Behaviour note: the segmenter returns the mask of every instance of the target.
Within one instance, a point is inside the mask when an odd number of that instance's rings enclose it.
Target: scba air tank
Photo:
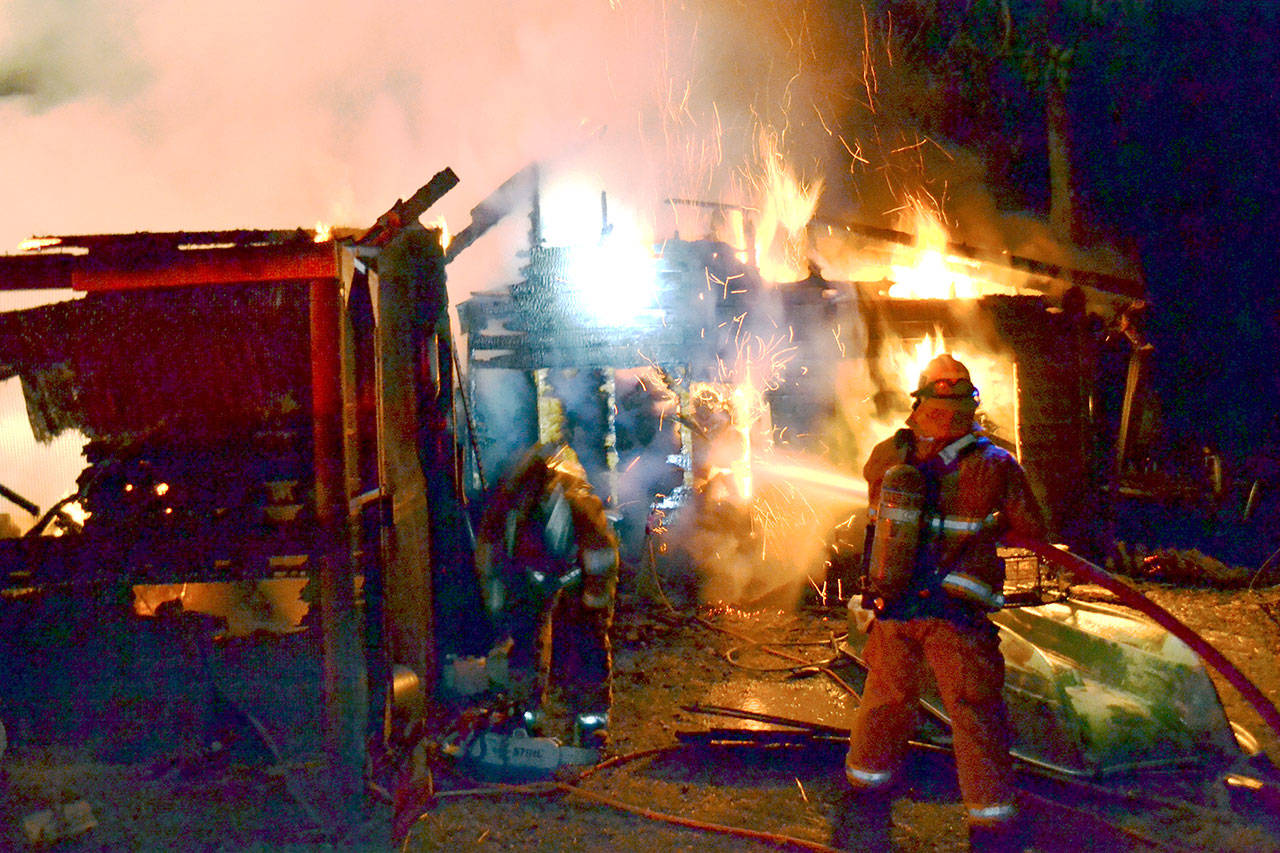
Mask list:
[[[924,504],[925,479],[922,473],[912,465],[900,464],[889,469],[883,477],[876,513],[874,535],[868,567],[868,583],[877,609],[901,595],[910,584],[920,540],[921,517]]]

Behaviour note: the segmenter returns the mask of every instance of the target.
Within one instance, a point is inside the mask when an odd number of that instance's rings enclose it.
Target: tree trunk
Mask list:
[[[1046,89],[1046,109],[1048,156],[1050,188],[1050,223],[1058,239],[1065,243],[1074,243],[1079,233],[1074,196],[1074,184],[1072,170],[1072,153],[1065,88],[1056,81],[1050,81]]]

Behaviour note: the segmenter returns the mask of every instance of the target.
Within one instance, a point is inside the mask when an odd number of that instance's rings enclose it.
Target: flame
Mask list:
[[[904,212],[911,217],[911,225],[903,230],[911,230],[915,236],[914,245],[906,248],[891,266],[893,283],[888,294],[895,298],[932,299],[973,299],[979,296],[978,283],[970,276],[953,268],[948,259],[948,234],[940,214],[918,199],[910,199]]]
[[[923,339],[913,344],[903,342],[903,355],[895,363],[898,386],[907,390],[913,390],[917,387],[919,378],[925,367],[933,358],[948,351],[947,344],[942,330],[935,327],[934,331],[925,335]]]
[[[83,505],[75,501],[63,505],[63,510],[67,516],[77,523],[83,525],[89,518],[91,514]]]
[[[748,224],[750,215],[749,211],[741,210],[719,211],[713,218],[711,229],[712,236],[731,246],[738,247],[746,247],[750,242]],[[744,249],[736,253],[739,261],[747,264],[750,260],[750,253]]]
[[[787,333],[769,339],[749,334],[740,341],[733,362],[720,362],[717,381],[694,383],[691,390],[691,402],[695,419],[702,421],[709,440],[706,456],[710,460],[707,478],[719,474],[725,477],[737,502],[750,502],[755,492],[752,458],[758,454],[769,450],[773,444],[773,426],[771,410],[765,395],[781,386],[787,367],[797,352]]]
[[[808,240],[807,227],[814,214],[823,186],[822,179],[806,182],[798,178],[782,157],[776,137],[762,129],[759,135],[760,155],[764,165],[756,188],[762,197],[759,203],[759,217],[755,238],[755,248],[758,268],[765,280],[777,282],[799,281],[809,276]]]
[[[314,243],[324,243],[332,240],[332,232],[333,228],[332,224],[325,223],[321,221],[317,221],[314,227],[313,236]]]
[[[761,396],[747,381],[734,388],[730,400],[731,419],[735,429],[738,433],[743,452],[732,461],[731,472],[739,493],[749,499],[755,492],[752,473],[752,428],[760,419],[766,404]]]
[[[748,382],[731,385],[703,382],[693,384],[691,399],[692,418],[700,426],[701,451],[697,455],[705,460],[704,477],[710,487],[717,490],[716,497],[741,504],[751,499],[753,490],[751,462],[753,445],[765,440],[768,430],[767,404],[761,393]]]
[[[444,215],[441,215],[432,221],[428,228],[433,229],[438,229],[440,232],[440,241],[442,249],[447,250],[454,235],[451,232]]]
[[[62,239],[58,237],[34,237],[23,241],[18,244],[17,248],[19,252],[35,251],[59,245]]]
[[[980,394],[979,419],[990,434],[1003,439],[1020,448],[1017,373],[1016,364],[1010,355],[977,348],[960,341],[947,341],[941,329],[936,328],[917,342],[902,341],[898,352],[886,355],[883,365],[886,375],[895,377],[898,387],[908,391],[917,388],[920,375],[930,360],[943,353],[951,354],[965,365]],[[901,424],[883,426],[885,433]]]

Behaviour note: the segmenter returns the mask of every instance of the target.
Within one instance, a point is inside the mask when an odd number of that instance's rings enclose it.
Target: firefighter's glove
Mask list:
[[[904,427],[897,430],[893,436],[893,441],[895,449],[901,454],[904,461],[908,458],[915,449],[916,441],[914,432],[909,428]]]
[[[540,508],[543,518],[543,542],[547,550],[553,557],[563,560],[568,559],[574,550],[576,533],[569,499],[562,484],[557,483],[553,491],[543,502]]]
[[[582,597],[583,604],[586,608],[594,610],[604,610],[612,606],[616,589],[618,569],[618,553],[616,548],[610,547],[585,549],[582,556],[583,574],[584,579]]]

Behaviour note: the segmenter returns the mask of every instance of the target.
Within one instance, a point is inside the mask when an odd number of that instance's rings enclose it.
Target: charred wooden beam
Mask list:
[[[79,258],[69,254],[31,254],[6,256],[0,257],[0,291],[13,290],[60,289],[72,288],[71,275]]]
[[[82,250],[99,255],[133,256],[153,253],[165,249],[174,251],[191,248],[269,246],[315,242],[315,232],[307,229],[295,228],[291,229],[238,229],[203,231],[147,231],[119,234],[102,234],[43,236],[32,239],[43,249],[53,251]]]
[[[370,228],[354,242],[360,245],[369,246],[384,246],[407,225],[416,221],[426,210],[459,183],[458,176],[448,167],[438,173],[407,200],[398,200],[389,210],[382,214]]]
[[[15,504],[29,514],[33,516],[40,516],[40,511],[39,506],[25,498],[16,492],[0,483],[0,496]]]
[[[527,165],[510,177],[479,204],[470,211],[471,223],[452,238],[445,254],[445,264],[450,263],[463,251],[510,213],[523,201],[532,201],[536,193],[539,180],[540,164],[536,162]]]
[[[365,754],[363,734],[366,709],[362,705],[363,662],[349,537],[344,472],[343,413],[341,346],[342,303],[339,282],[333,279],[314,279],[310,289],[313,445],[316,527],[323,656],[324,740],[330,767],[330,794],[335,813],[351,818],[358,811]]]

